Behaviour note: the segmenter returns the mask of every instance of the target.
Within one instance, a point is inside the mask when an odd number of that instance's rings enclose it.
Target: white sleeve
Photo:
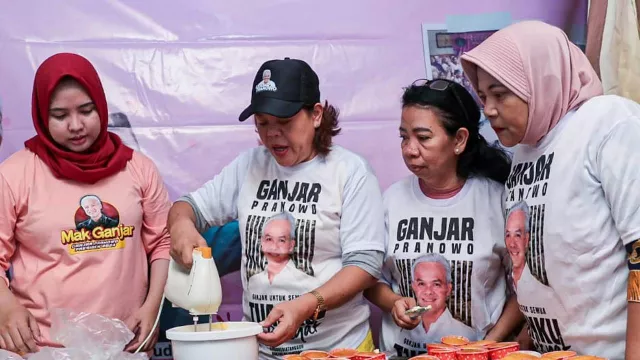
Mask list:
[[[340,227],[340,237],[343,254],[355,251],[368,250],[385,251],[384,224],[384,214],[381,190],[377,179],[373,171],[367,163],[360,163],[346,181],[343,196],[342,213]]]
[[[391,272],[386,261],[386,259],[383,263],[380,279],[379,277],[378,282],[381,283],[385,284],[391,288],[392,288],[393,290],[391,278],[392,280]]]
[[[387,253],[389,241],[389,229],[388,220],[387,205],[385,201],[383,195],[383,202],[385,211],[384,212],[384,243],[385,251],[382,268],[381,275],[378,281],[387,285],[391,288],[391,282],[392,278],[391,273],[391,269],[389,269],[387,261],[388,259],[388,253]]]
[[[236,219],[238,215],[237,204],[239,192],[246,175],[252,158],[253,150],[251,150],[241,154],[229,164],[223,168],[221,172],[197,190],[188,195],[196,206],[195,211],[200,213],[206,223],[210,226],[221,226],[228,222]]]
[[[511,280],[512,266],[512,260],[506,246],[505,236],[506,228],[506,190],[503,185],[500,195],[500,203],[501,209],[500,213],[501,227],[501,232],[499,233],[500,239],[498,239],[498,253],[501,258],[502,267],[507,286],[506,288],[507,298],[515,294],[515,290],[513,286],[513,281]]]
[[[640,118],[635,117],[621,122],[614,127],[599,146],[596,157],[596,168],[598,180],[600,181],[614,221],[622,240],[625,245],[640,239],[640,156],[638,156],[638,145],[640,141]]]

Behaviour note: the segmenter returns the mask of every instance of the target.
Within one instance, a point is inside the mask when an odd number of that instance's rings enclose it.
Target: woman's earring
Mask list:
[[[457,147],[455,150],[455,154],[458,154],[459,153],[459,149]]]

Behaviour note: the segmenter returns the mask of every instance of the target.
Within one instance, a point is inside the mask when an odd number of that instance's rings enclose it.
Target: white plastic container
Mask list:
[[[173,328],[166,331],[166,335],[167,339],[171,340],[173,357],[174,360],[220,359],[229,359],[258,360],[258,344],[257,335],[263,332],[262,328],[259,324],[250,322],[224,322],[229,327],[224,330],[219,330],[209,331],[209,324],[198,324],[198,331],[194,331],[194,325],[189,325]]]

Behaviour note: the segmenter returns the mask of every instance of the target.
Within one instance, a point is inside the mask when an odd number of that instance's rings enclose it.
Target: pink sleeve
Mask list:
[[[167,191],[157,168],[153,162],[149,159],[145,159],[143,163],[144,168],[142,172],[145,182],[143,188],[142,201],[143,219],[141,237],[150,263],[158,259],[169,259],[170,241],[170,236],[166,226],[168,214],[171,204]]]
[[[14,253],[16,246],[14,236],[14,230],[17,217],[15,205],[15,197],[4,176],[0,173],[0,260],[0,277],[9,287],[9,281],[6,274],[10,266],[10,260]]]

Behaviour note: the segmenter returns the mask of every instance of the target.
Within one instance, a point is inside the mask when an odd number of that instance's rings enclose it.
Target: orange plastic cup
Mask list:
[[[431,344],[427,344],[427,353],[430,354],[431,350],[434,349],[449,349],[454,348],[451,346],[442,344],[434,343],[429,343]]]
[[[498,342],[496,343],[487,345],[486,347],[491,350],[494,349],[499,349],[507,347],[512,347],[517,345],[519,349],[519,344],[516,342]]]
[[[384,355],[384,354],[371,351],[359,351],[358,353],[351,357],[351,360],[364,360],[379,359],[381,354],[382,355],[383,355],[382,360],[386,360],[386,355]]]
[[[305,357],[300,355],[284,355],[283,358],[283,360],[309,360]]]
[[[464,345],[464,346],[457,347],[458,351],[464,350],[468,351],[477,350],[487,350],[486,348],[479,346]]]
[[[525,352],[516,351],[506,355],[506,356],[501,359],[503,360],[540,360],[540,356],[538,356]]]
[[[538,359],[538,360],[543,356],[539,353],[535,351],[523,350],[519,350],[514,352],[501,359],[505,360],[507,356],[510,359],[524,359],[522,360]]]
[[[469,344],[469,339],[465,337],[461,336],[446,336],[441,339],[442,343],[446,345],[455,346],[461,346]]]
[[[472,342],[467,345],[476,347],[478,346],[482,347],[486,347],[489,345],[496,344],[497,342],[493,340],[481,340],[473,342]]]
[[[438,360],[440,359],[434,356],[422,354],[423,355],[414,356],[416,357],[412,357],[408,360]]]
[[[343,348],[339,348],[337,349],[331,350],[329,353],[332,357],[337,358],[341,358],[341,357],[350,359],[357,354],[358,354],[358,350],[354,349]]]
[[[300,354],[302,356],[306,359],[324,359],[331,358],[331,356],[328,352],[315,350],[307,350],[309,351],[305,351]]]
[[[574,351],[555,351],[547,353],[546,353],[542,355],[543,360],[544,359],[563,360],[571,358],[576,356],[578,354]]]
[[[489,350],[480,348],[470,348],[466,347],[468,348],[459,349],[456,356],[457,360],[489,360]]]
[[[440,349],[434,349],[428,354],[435,357],[439,359],[440,360],[457,360],[456,356],[457,350],[458,349],[452,348],[445,349],[444,348]]]
[[[578,356],[574,356],[568,359],[571,360],[606,360],[606,358],[599,357],[590,355],[580,355]]]
[[[488,347],[490,360],[499,360],[503,358],[507,355],[514,352],[518,351],[520,348],[518,342],[500,342],[502,343],[497,343],[486,346]]]
[[[351,356],[351,360],[387,360],[386,355],[383,353],[369,352],[359,352],[359,353],[352,357]]]

